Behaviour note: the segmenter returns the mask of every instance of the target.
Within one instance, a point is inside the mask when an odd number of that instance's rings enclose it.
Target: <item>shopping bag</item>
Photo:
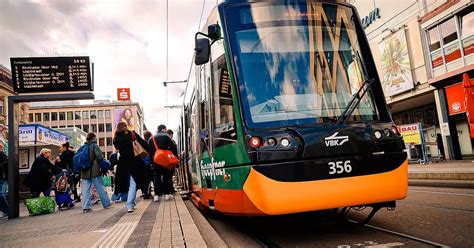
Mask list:
[[[26,199],[25,202],[26,205],[30,215],[34,215],[47,214],[53,213],[55,209],[55,201],[50,197],[40,197],[36,198]]]
[[[103,186],[105,187],[109,187],[113,184],[111,182],[111,178],[112,177],[106,176],[104,177],[103,178]]]

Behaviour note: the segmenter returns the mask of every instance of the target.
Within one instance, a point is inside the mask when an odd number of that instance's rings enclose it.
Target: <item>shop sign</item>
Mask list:
[[[48,129],[40,126],[38,126],[36,131],[37,133],[37,142],[38,142],[60,146],[64,143],[69,140],[69,137],[53,130]]]
[[[89,57],[80,56],[82,57],[34,57],[10,58],[11,63],[13,87],[14,91],[20,93],[38,93],[64,91],[89,91],[93,90]]]
[[[130,92],[130,88],[118,88],[117,91],[117,97],[118,101],[130,101],[131,99]]]
[[[450,115],[453,115],[466,112],[465,104],[464,103],[464,91],[463,87],[461,83],[445,87],[448,105]]]
[[[391,96],[410,90],[414,88],[411,70],[411,62],[409,56],[407,42],[404,28],[400,30],[381,42],[379,45],[381,64],[382,80],[385,96]]]
[[[20,126],[19,129],[19,141],[22,143],[34,143],[35,139],[35,126]]]
[[[443,61],[442,54],[441,50],[438,50],[432,53],[431,54],[432,67],[435,68],[436,68],[443,65]]]
[[[461,58],[461,54],[459,45],[458,41],[457,41],[449,45],[444,48],[445,54],[445,59],[446,63],[448,63],[456,60],[460,58]]]
[[[464,55],[466,56],[474,52],[474,35],[471,35],[463,40]]]
[[[380,10],[379,8],[375,8],[375,9],[371,11],[368,15],[362,18],[362,25],[364,29],[368,27],[370,25],[376,21],[376,20],[381,18],[380,14]]]
[[[441,132],[443,136],[450,136],[449,124],[446,122],[440,124]]]
[[[420,123],[414,123],[416,124],[411,124],[398,126],[398,129],[403,138],[403,139],[406,144],[410,144],[417,145],[422,143],[421,130]]]

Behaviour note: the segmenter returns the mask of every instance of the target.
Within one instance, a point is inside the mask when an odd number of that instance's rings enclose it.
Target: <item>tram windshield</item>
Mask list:
[[[237,70],[237,76],[245,120],[249,128],[302,125],[333,122],[341,115],[350,100],[366,79],[360,53],[354,20],[355,16],[351,8],[340,5],[310,2],[306,4],[271,5],[267,3],[235,6],[225,10],[228,32]],[[368,92],[347,121],[370,121],[378,118],[372,94]]]

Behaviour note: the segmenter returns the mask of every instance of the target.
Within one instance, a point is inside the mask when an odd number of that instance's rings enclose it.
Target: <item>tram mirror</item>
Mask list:
[[[201,38],[203,39],[196,39],[195,42],[195,64],[197,65],[201,65],[206,63],[209,61],[210,53],[210,44],[209,39],[205,38]]]
[[[221,37],[221,29],[219,25],[217,24],[212,24],[208,26],[208,36],[211,40],[216,41],[214,40],[219,40]]]

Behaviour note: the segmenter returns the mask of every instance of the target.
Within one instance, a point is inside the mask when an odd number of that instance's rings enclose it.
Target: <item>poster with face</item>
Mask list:
[[[125,108],[123,109],[115,109],[114,112],[115,125],[116,127],[119,122],[123,122],[127,123],[128,129],[131,130],[135,130],[135,120],[132,108]]]

